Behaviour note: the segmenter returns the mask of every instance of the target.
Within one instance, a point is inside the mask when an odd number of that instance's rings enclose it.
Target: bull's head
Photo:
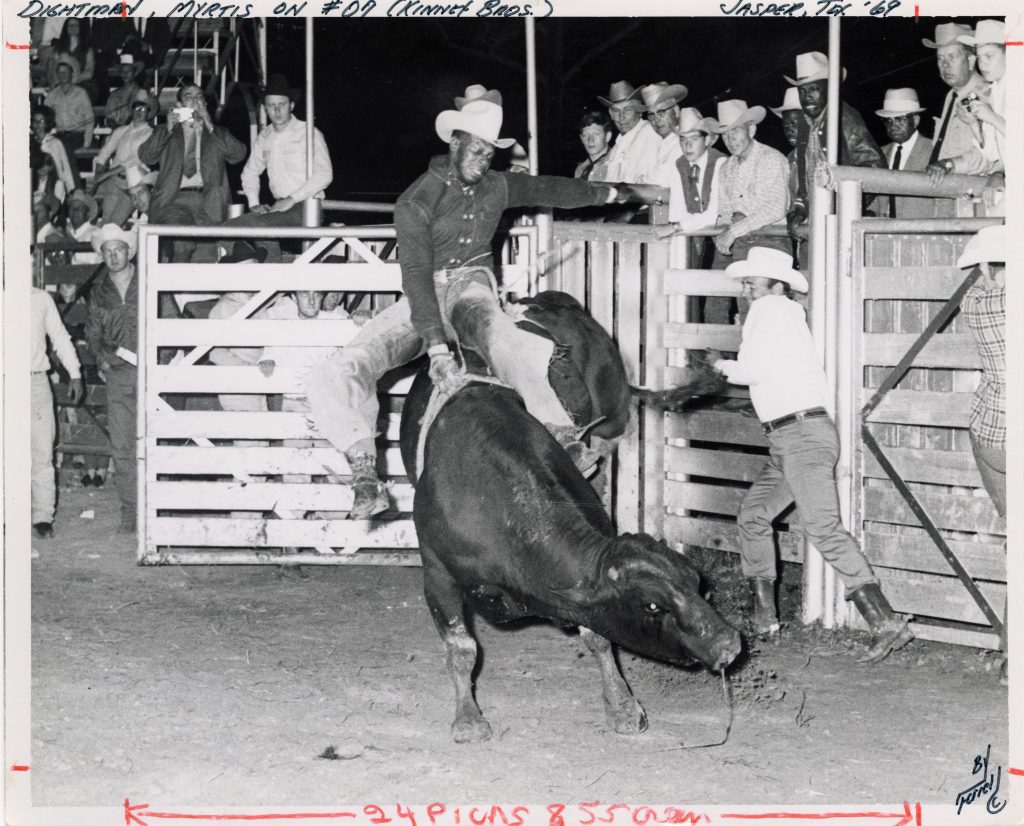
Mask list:
[[[696,659],[709,668],[719,670],[730,664],[741,651],[741,635],[701,596],[699,573],[685,558],[646,534],[626,534],[613,541],[603,556],[595,589],[595,611],[590,628],[619,645],[640,654],[678,665],[690,664]]]

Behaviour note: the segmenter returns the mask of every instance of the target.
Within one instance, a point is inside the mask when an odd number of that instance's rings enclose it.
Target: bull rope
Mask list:
[[[417,445],[416,458],[416,475],[417,481],[422,474],[424,466],[425,449],[426,439],[430,428],[444,406],[458,391],[451,393],[444,393],[434,386],[423,417]],[[468,379],[467,383],[474,382],[492,384],[508,389],[513,389],[496,377],[473,374],[466,374]]]

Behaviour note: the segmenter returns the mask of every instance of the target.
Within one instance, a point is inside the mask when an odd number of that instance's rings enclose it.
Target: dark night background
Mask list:
[[[421,173],[430,157],[445,150],[433,130],[434,117],[472,82],[502,91],[505,109],[503,136],[514,136],[526,147],[525,26],[520,20],[317,20],[315,30],[315,119],[331,151],[336,176],[327,197],[391,200]],[[569,175],[584,155],[577,136],[578,116],[616,81],[626,79],[636,87],[659,80],[687,85],[689,93],[682,106],[696,106],[705,115],[714,115],[717,99],[742,98],[751,105],[780,106],[787,86],[782,74],[794,75],[796,54],[814,50],[827,52],[828,26],[826,19],[628,18],[547,18],[536,22],[540,172]],[[934,50],[922,46],[921,37],[934,38],[935,26],[947,18],[847,18],[842,21],[842,62],[849,73],[841,89],[845,100],[859,110],[881,146],[887,140],[877,115],[886,87],[914,86],[927,110],[920,129],[930,136],[947,88],[938,77]],[[269,72],[285,72],[294,86],[304,84],[304,21],[270,19],[268,36]],[[779,119],[770,113],[758,130],[759,139],[786,152]],[[241,137],[248,135],[244,112],[237,96],[222,119]],[[295,114],[304,118],[304,103],[298,103]],[[980,18],[961,18],[972,25]]]

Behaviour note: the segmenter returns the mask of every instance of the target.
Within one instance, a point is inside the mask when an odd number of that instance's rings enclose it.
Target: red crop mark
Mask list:
[[[122,4],[121,17],[123,18],[127,17],[127,5],[126,0],[123,0]]]
[[[1013,775],[1024,776],[1024,769],[1011,767],[1007,769],[1008,773]]]
[[[1009,46],[1024,46],[1024,41],[1005,41],[1004,45]]]
[[[915,24],[919,19],[919,5],[915,4],[914,9]]]
[[[27,772],[31,769],[29,765],[19,764],[13,764],[11,767],[11,771],[20,772]]]
[[[734,813],[720,815],[724,819],[765,820],[787,819],[820,821],[838,819],[882,820],[889,821],[888,826],[907,826],[913,822],[917,826],[921,826],[921,812],[920,803],[915,804],[913,811],[909,802],[903,801],[903,812],[878,812],[874,811],[854,812],[787,812],[775,811],[756,813]]]
[[[187,813],[179,813],[151,811],[148,804],[130,804],[130,800],[124,799],[124,817],[126,826],[150,826],[145,818],[180,820],[216,821],[251,821],[278,820],[305,820],[355,818],[356,814],[350,811],[334,812],[298,812],[261,814]]]
[[[5,48],[12,50],[28,50],[31,48],[30,44],[13,44],[9,42],[5,41]]]

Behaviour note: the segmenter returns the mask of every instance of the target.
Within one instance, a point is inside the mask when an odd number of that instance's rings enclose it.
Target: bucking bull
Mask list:
[[[543,425],[527,413],[517,394],[499,384],[472,382],[448,399],[429,423],[422,452],[423,468],[417,479],[417,445],[432,386],[425,372],[417,377],[403,411],[401,435],[403,457],[415,487],[414,515],[424,569],[426,601],[444,643],[455,688],[456,712],[452,730],[456,742],[486,741],[492,732],[473,695],[472,674],[477,661],[477,644],[466,623],[467,606],[495,623],[536,616],[566,627],[575,626],[599,663],[607,719],[616,732],[633,735],[647,729],[647,715],[618,670],[611,644],[672,664],[688,665],[698,661],[714,671],[726,668],[741,651],[740,635],[700,595],[698,573],[686,559],[646,533],[617,535],[597,494]],[[524,326],[533,325],[559,344],[548,377],[577,423],[602,418],[592,431],[610,440],[622,434],[629,416],[629,388],[615,343],[573,298],[560,293],[544,293],[525,301]]]

